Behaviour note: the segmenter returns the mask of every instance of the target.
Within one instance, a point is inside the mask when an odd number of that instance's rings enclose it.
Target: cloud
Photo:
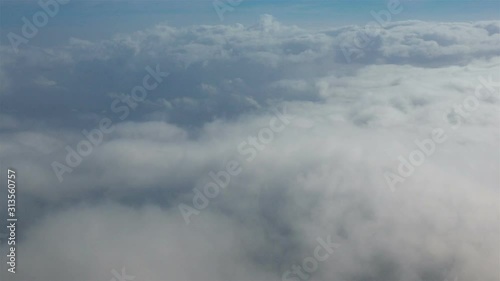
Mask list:
[[[126,267],[128,273],[142,280],[281,280],[282,273],[312,254],[318,237],[330,236],[340,246],[308,280],[445,280],[452,272],[462,280],[497,280],[499,255],[498,192],[499,150],[498,87],[462,120],[458,130],[456,105],[473,95],[482,78],[499,81],[499,22],[454,23],[397,22],[379,30],[356,26],[316,31],[285,25],[266,15],[258,24],[248,27],[241,25],[196,26],[176,28],[163,24],[131,34],[120,34],[108,40],[92,42],[76,39],[53,49],[27,49],[14,56],[4,46],[0,51],[10,59],[1,63],[0,77],[8,82],[0,95],[2,105],[0,149],[1,160],[18,169],[20,229],[18,274],[8,280],[112,280],[111,270]],[[434,128],[444,129],[448,139],[393,192],[388,188],[383,172],[397,170],[399,154],[406,156],[416,148],[415,141],[429,137]],[[192,204],[193,188],[200,189],[212,180],[208,173],[221,171],[231,159],[240,163],[243,171],[186,226],[177,204]],[[68,146],[76,150],[77,143],[85,138],[81,131],[96,128],[101,117],[113,119],[113,131],[104,135],[101,143],[59,182],[50,164],[55,160],[64,164]],[[170,75],[123,121],[109,109],[114,99],[126,97],[146,74],[145,67],[158,65]],[[251,160],[237,147],[269,126],[277,108],[286,111],[292,122],[261,148],[254,147],[255,158]],[[368,32],[372,43],[362,49],[355,43],[358,35]],[[347,63],[341,48],[356,48],[351,63]]]
[[[10,58],[2,63],[2,70],[4,99],[7,109],[13,104],[20,105],[15,114],[20,118],[38,118],[53,115],[64,116],[68,126],[72,126],[82,118],[65,108],[77,108],[82,112],[94,112],[109,111],[109,92],[130,94],[130,90],[143,75],[145,66],[158,64],[173,75],[150,98],[150,107],[138,109],[134,119],[139,120],[143,115],[151,113],[151,106],[164,110],[169,122],[181,125],[202,125],[204,120],[223,117],[232,118],[272,99],[293,100],[299,98],[305,100],[318,100],[317,92],[309,91],[291,96],[283,87],[268,87],[282,80],[300,80],[306,82],[329,73],[348,75],[368,63],[441,67],[452,65],[464,65],[478,59],[487,60],[500,55],[497,47],[500,42],[499,22],[455,23],[432,23],[417,21],[397,22],[389,24],[386,28],[352,26],[321,31],[312,31],[293,26],[283,25],[267,14],[257,25],[246,27],[240,24],[233,25],[197,26],[176,28],[163,24],[130,34],[119,34],[108,40],[92,42],[73,38],[65,45],[47,49],[28,49],[16,55],[6,47],[1,48],[2,57]],[[202,84],[211,85],[219,90],[208,96],[204,92]],[[165,102],[179,105],[172,108],[165,108]],[[57,89],[47,88],[48,83],[54,86],[57,80]],[[31,80],[36,83],[26,83]]]

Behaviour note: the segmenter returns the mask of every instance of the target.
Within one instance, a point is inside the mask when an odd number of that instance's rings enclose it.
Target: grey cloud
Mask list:
[[[146,66],[159,64],[163,70],[172,74],[148,97],[149,105],[138,108],[130,118],[137,120],[154,117],[150,115],[152,108],[163,110],[168,121],[185,127],[194,126],[199,127],[206,121],[211,121],[217,118],[235,118],[242,112],[247,112],[276,100],[303,100],[316,101],[320,98],[315,91],[305,91],[299,94],[291,95],[279,87],[269,87],[283,80],[311,80],[330,72],[339,75],[349,75],[360,69],[360,64],[373,63],[407,64],[419,66],[433,66],[464,65],[478,58],[488,59],[499,55],[497,47],[500,43],[499,22],[459,23],[431,23],[416,21],[390,23],[385,29],[354,26],[314,32],[297,27],[283,25],[270,16],[263,16],[259,24],[248,27],[241,25],[196,26],[176,28],[161,24],[146,30],[128,34],[120,34],[108,40],[93,42],[73,38],[66,45],[49,49],[28,49],[16,55],[6,47],[1,48],[2,57],[9,58],[1,64],[2,100],[6,112],[19,118],[49,118],[63,126],[89,125],[81,115],[88,113],[110,112],[110,93],[130,94],[130,90],[141,81]],[[202,84],[215,86],[210,96],[203,91]],[[359,46],[360,36],[368,36],[367,46]],[[346,54],[350,57],[351,63],[346,63]]]
[[[479,101],[478,109],[470,113],[458,130],[453,130],[453,106],[473,94],[481,76],[499,82],[498,22],[454,23],[398,22],[370,35],[374,41],[347,65],[340,48],[350,45],[363,28],[353,26],[315,32],[279,23],[268,15],[254,26],[198,26],[176,28],[164,25],[94,43],[75,39],[57,49],[32,49],[13,56],[5,47],[0,51],[10,57],[1,64],[0,78],[8,81],[0,96],[5,110],[0,117],[0,158],[19,170],[19,211],[22,233],[19,246],[19,273],[11,280],[111,280],[111,270],[124,268],[139,280],[281,280],[282,273],[312,254],[318,237],[330,236],[340,246],[308,280],[373,280],[442,281],[454,274],[462,280],[498,281],[499,246],[498,241],[499,130],[498,107],[500,100],[497,92]],[[414,140],[428,137],[435,127],[445,128],[448,138],[393,194],[389,189],[382,173],[398,167],[398,155],[407,156],[415,147]],[[179,203],[192,204],[193,188],[201,188],[210,180],[209,171],[220,171],[231,159],[241,163],[242,173],[231,178],[230,184],[186,226],[177,207]],[[66,146],[74,147],[85,137],[80,131],[94,129],[102,117],[113,118],[114,128],[81,164],[59,182],[52,169],[52,161],[65,162]],[[141,82],[147,65],[157,65],[171,74],[126,120],[121,121],[108,109],[113,99],[128,94],[131,88]],[[268,126],[275,108],[285,109],[293,120],[251,161],[238,151],[238,145]]]

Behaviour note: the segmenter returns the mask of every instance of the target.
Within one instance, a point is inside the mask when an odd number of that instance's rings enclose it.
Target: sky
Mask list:
[[[500,1],[475,0],[379,1],[219,1],[86,1],[80,0],[0,1],[0,277],[1,281],[257,281],[460,281],[465,280],[500,281],[500,233]]]
[[[43,30],[44,36],[37,36],[32,43],[47,46],[77,36],[83,39],[103,39],[117,33],[137,31],[160,22],[166,22],[170,25],[175,26],[202,24],[252,24],[263,14],[270,14],[287,24],[296,24],[310,28],[325,28],[353,24],[364,24],[373,19],[370,12],[387,9],[387,1],[379,0],[334,0],[330,1],[320,0],[274,0],[270,1],[254,0],[241,1],[234,10],[224,14],[224,20],[220,19],[215,11],[213,1],[207,0],[172,1],[168,0],[129,0],[95,1],[74,0],[67,3],[57,16],[51,20]],[[459,21],[492,20],[498,19],[500,2],[493,0],[400,0],[404,11],[394,16],[393,20]],[[39,7],[36,1],[19,1],[3,0],[0,21],[2,25],[1,43],[6,45],[6,33],[15,31],[22,23],[21,18],[35,13]]]

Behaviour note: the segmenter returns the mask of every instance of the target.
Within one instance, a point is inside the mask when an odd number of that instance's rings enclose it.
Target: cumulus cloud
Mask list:
[[[437,281],[458,276],[460,280],[498,281],[499,244],[498,197],[499,176],[499,110],[500,22],[457,23],[395,22],[383,28],[353,26],[317,31],[284,25],[270,16],[265,16],[254,26],[232,25],[173,27],[163,24],[131,34],[121,34],[105,41],[86,41],[74,38],[61,47],[26,50],[14,55],[4,46],[0,52],[10,58],[0,64],[1,101],[5,110],[0,117],[0,158],[18,170],[21,236],[19,243],[19,272],[8,280],[111,280],[111,270],[124,268],[139,280],[282,280],[282,274],[314,252],[317,238],[330,236],[340,247],[310,275],[309,280],[374,280]],[[178,204],[193,205],[194,188],[200,189],[213,180],[208,173],[222,171],[230,161],[238,161],[242,171],[186,226]],[[430,138],[434,129],[443,129],[447,141],[436,145],[435,152],[392,192],[383,174],[398,170],[400,154],[405,157],[418,148],[414,141]],[[98,128],[101,118],[110,118],[113,130],[59,182],[50,163],[67,161],[68,147],[77,151],[77,143],[86,138],[82,131]],[[123,121],[111,110],[112,102],[130,96],[132,88],[141,84],[148,65],[170,73]],[[276,116],[276,109],[291,120],[267,142],[251,148],[248,137],[258,136]],[[460,115],[456,106],[474,95],[479,84],[487,94],[478,99],[476,108]],[[369,45],[359,48],[359,34],[370,37]],[[488,88],[482,81],[494,81]]]
[[[451,65],[464,65],[478,59],[488,60],[499,55],[498,47],[500,43],[499,22],[457,23],[431,23],[416,21],[390,23],[386,28],[352,26],[315,32],[292,26],[283,25],[270,16],[264,16],[258,24],[247,27],[240,25],[195,26],[176,28],[163,24],[130,34],[119,34],[108,40],[93,42],[73,38],[65,45],[48,49],[29,49],[16,55],[8,47],[1,47],[2,57],[8,58],[2,65],[1,79],[6,80],[4,93],[10,96],[4,98],[7,108],[14,104],[22,105],[15,114],[22,118],[30,117],[65,116],[66,123],[71,126],[80,120],[70,109],[78,108],[81,113],[109,110],[109,93],[129,93],[143,76],[145,66],[160,64],[163,70],[172,74],[149,99],[149,106],[137,109],[139,115],[149,114],[154,107],[163,110],[168,121],[176,124],[201,126],[206,119],[232,117],[265,104],[271,99],[292,100],[300,99],[314,101],[320,98],[317,92],[306,88],[307,82],[330,73],[347,76],[367,63],[441,67]],[[283,88],[286,82],[291,87],[290,81],[295,81],[293,91]],[[210,85],[212,89],[209,96],[202,85]],[[303,92],[290,94],[298,90]]]

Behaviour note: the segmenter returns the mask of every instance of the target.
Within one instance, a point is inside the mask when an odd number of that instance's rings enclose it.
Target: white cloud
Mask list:
[[[475,93],[479,76],[499,81],[499,22],[457,23],[395,22],[383,30],[371,31],[372,44],[360,50],[353,41],[364,28],[352,26],[316,32],[282,24],[267,15],[256,25],[171,27],[164,24],[136,33],[118,35],[107,41],[94,42],[72,39],[68,45],[46,50],[26,50],[2,63],[1,79],[7,79],[10,91],[1,93],[0,100],[14,106],[1,116],[0,158],[19,170],[20,198],[26,198],[26,205],[20,205],[26,217],[19,249],[20,269],[14,280],[110,280],[112,269],[122,269],[142,280],[281,280],[281,273],[310,255],[318,237],[332,236],[341,247],[314,273],[310,280],[444,280],[452,270],[463,280],[497,281],[499,256],[498,229],[499,141],[498,92],[478,101],[479,105],[455,131],[453,107]],[[96,127],[94,120],[111,115],[109,104],[142,80],[145,66],[154,63],[172,74],[123,122],[115,121],[115,130],[59,184],[49,163],[64,160],[66,144],[73,147],[84,137],[79,131]],[[193,189],[209,182],[208,171],[220,171],[230,159],[240,161],[243,171],[186,227],[176,204],[192,202]],[[398,155],[408,155],[415,147],[414,140],[428,137],[435,127],[445,128],[448,138],[393,194],[387,186],[383,171],[398,169]],[[289,114],[296,118],[251,160],[238,153],[238,145],[269,125],[273,107],[286,107]],[[37,77],[52,77],[59,87],[36,86],[21,81],[36,81]],[[341,47],[358,48],[351,64],[345,63]]]

